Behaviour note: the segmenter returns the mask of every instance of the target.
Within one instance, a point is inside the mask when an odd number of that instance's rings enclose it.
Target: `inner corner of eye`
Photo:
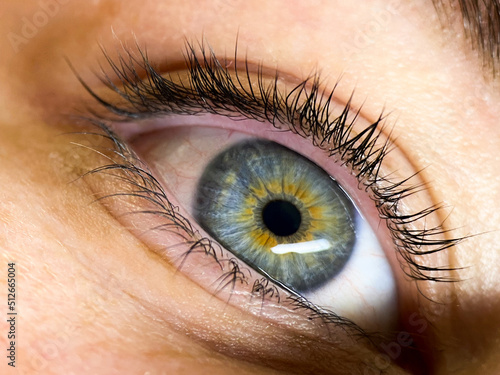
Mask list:
[[[156,134],[141,141],[146,160],[162,183],[168,195],[215,241],[251,269],[254,278],[267,277],[318,306],[329,309],[367,329],[384,329],[393,327],[397,318],[396,286],[390,264],[374,232],[361,213],[343,187],[323,169],[309,159],[290,149],[273,141],[222,129],[196,129],[180,127],[169,131],[162,136]],[[205,285],[210,285],[221,278],[220,274],[208,275],[203,276],[214,280],[198,280]]]

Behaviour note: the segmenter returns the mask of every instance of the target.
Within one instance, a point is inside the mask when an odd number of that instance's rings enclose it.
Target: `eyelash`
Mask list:
[[[230,264],[229,270],[221,275],[219,289],[247,282],[244,269],[236,258],[222,259],[216,245],[211,239],[200,237],[198,233],[169,200],[161,185],[129,148],[105,123],[109,122],[139,120],[171,114],[192,115],[208,113],[224,116],[237,120],[242,118],[268,122],[278,129],[284,124],[292,132],[309,139],[331,157],[336,157],[355,174],[361,187],[369,192],[379,211],[380,218],[385,219],[397,251],[408,267],[403,267],[406,274],[414,280],[453,281],[432,273],[439,271],[453,271],[448,267],[432,267],[418,262],[417,257],[450,249],[465,238],[445,238],[451,233],[440,225],[434,228],[414,229],[409,224],[427,217],[442,209],[439,204],[415,213],[399,213],[399,203],[401,199],[425,188],[420,185],[406,186],[412,177],[395,182],[381,175],[380,167],[391,146],[389,141],[379,142],[385,117],[381,114],[378,119],[358,134],[354,134],[353,127],[359,115],[359,110],[352,115],[351,98],[346,104],[340,116],[332,118],[330,107],[335,88],[329,92],[321,91],[319,75],[308,77],[285,95],[278,89],[278,73],[271,84],[265,84],[262,66],[258,67],[256,77],[252,78],[248,61],[244,61],[243,75],[238,69],[235,49],[234,67],[231,71],[218,59],[213,51],[203,43],[199,45],[199,55],[194,45],[187,43],[185,61],[189,75],[189,83],[175,82],[171,76],[161,76],[150,63],[147,54],[139,48],[139,58],[128,51],[115,62],[104,52],[108,63],[122,87],[116,85],[112,77],[103,70],[102,82],[123,99],[123,103],[112,103],[97,94],[75,73],[86,90],[107,110],[106,114],[94,112],[86,119],[100,127],[113,145],[112,152],[120,159],[90,171],[86,175],[119,172],[120,176],[114,175],[137,189],[132,192],[111,194],[98,198],[101,200],[120,195],[132,195],[146,200],[158,208],[148,213],[168,218],[173,226],[187,234],[182,240],[191,245],[185,257],[194,251],[201,251],[213,257],[224,271],[223,263]],[[320,319],[326,323],[334,323],[362,336],[368,335],[354,323],[330,311],[318,307],[292,291],[288,298],[296,308],[310,311],[309,319]],[[252,292],[263,298],[281,298],[275,281],[264,277],[252,286]],[[256,82],[258,90],[251,89]]]

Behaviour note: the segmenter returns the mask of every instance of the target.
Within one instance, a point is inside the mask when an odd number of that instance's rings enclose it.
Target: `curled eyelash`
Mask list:
[[[262,65],[257,69],[256,79],[251,76],[248,60],[244,61],[243,74],[239,69],[236,46],[234,59],[228,64],[218,59],[214,51],[202,43],[197,50],[194,44],[186,43],[185,61],[188,74],[188,83],[171,75],[161,76],[149,61],[147,54],[138,47],[139,56],[135,56],[128,50],[115,62],[104,52],[113,75],[108,74],[102,69],[101,81],[122,100],[110,102],[97,94],[80,79],[89,93],[106,109],[108,113],[94,113],[100,120],[117,121],[128,121],[172,114],[193,115],[208,113],[226,116],[236,119],[242,118],[268,122],[280,130],[284,124],[291,131],[303,137],[307,137],[317,146],[352,170],[361,185],[369,192],[379,211],[381,219],[385,219],[398,253],[404,262],[403,270],[412,280],[456,281],[440,273],[457,270],[447,266],[432,267],[419,261],[419,257],[450,249],[467,237],[453,237],[453,231],[445,228],[443,222],[432,228],[419,229],[411,226],[417,221],[421,222],[443,209],[443,205],[437,204],[414,213],[402,212],[400,205],[402,199],[427,188],[419,184],[411,184],[416,174],[401,181],[394,181],[380,173],[382,161],[390,150],[391,144],[389,140],[379,141],[386,117],[382,113],[373,123],[358,133],[354,133],[354,126],[359,115],[359,110],[351,115],[351,96],[340,115],[333,116],[330,108],[335,90],[328,92],[321,89],[321,80],[318,74],[306,78],[285,95],[278,88],[278,72],[270,84],[265,83]],[[114,84],[117,78],[120,85]]]

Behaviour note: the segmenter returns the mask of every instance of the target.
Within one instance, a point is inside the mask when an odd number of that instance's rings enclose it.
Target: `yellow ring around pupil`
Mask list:
[[[271,248],[281,243],[288,243],[287,239],[276,235],[263,225],[258,226],[254,224],[262,221],[261,217],[263,207],[269,202],[275,199],[280,199],[288,201],[296,206],[303,218],[301,225],[296,236],[289,236],[290,242],[302,242],[314,240],[313,232],[316,230],[324,230],[326,226],[325,209],[314,201],[319,200],[309,183],[294,184],[286,181],[292,179],[297,179],[297,176],[286,175],[279,179],[275,179],[270,181],[264,185],[261,180],[259,185],[249,187],[249,193],[246,198],[243,206],[246,207],[239,216],[238,222],[243,223],[252,223],[253,230],[248,233],[256,245],[271,252]]]

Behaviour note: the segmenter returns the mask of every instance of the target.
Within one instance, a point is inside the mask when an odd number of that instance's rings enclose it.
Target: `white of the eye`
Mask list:
[[[330,250],[332,245],[329,240],[323,239],[308,241],[299,243],[285,244],[280,244],[273,247],[271,249],[272,252],[279,255],[290,253],[296,253],[303,254],[312,253]]]
[[[357,239],[353,253],[342,271],[326,285],[312,293],[303,293],[311,302],[329,309],[344,317],[351,319],[363,328],[384,331],[394,328],[397,315],[397,298],[395,282],[390,265],[372,230],[359,213],[356,217],[356,227]],[[202,173],[210,158],[199,155],[214,155],[218,149],[217,145],[227,144],[228,140],[237,141],[249,137],[242,133],[230,132],[226,129],[176,127],[175,132],[169,131],[170,142],[158,142],[164,138],[152,135],[149,143],[145,142],[142,147],[148,146],[146,154],[150,157],[158,174],[162,176],[166,186],[172,186],[176,199],[186,207],[192,207],[193,183]],[[184,165],[181,170],[177,165]]]
[[[373,231],[369,225],[359,213],[356,213],[356,231],[357,237],[353,253],[342,271],[326,285],[315,291],[303,295],[315,304],[333,311],[339,315],[350,319],[363,328],[369,330],[384,330],[393,328],[396,323],[397,315],[397,299],[396,284],[390,264]]]

